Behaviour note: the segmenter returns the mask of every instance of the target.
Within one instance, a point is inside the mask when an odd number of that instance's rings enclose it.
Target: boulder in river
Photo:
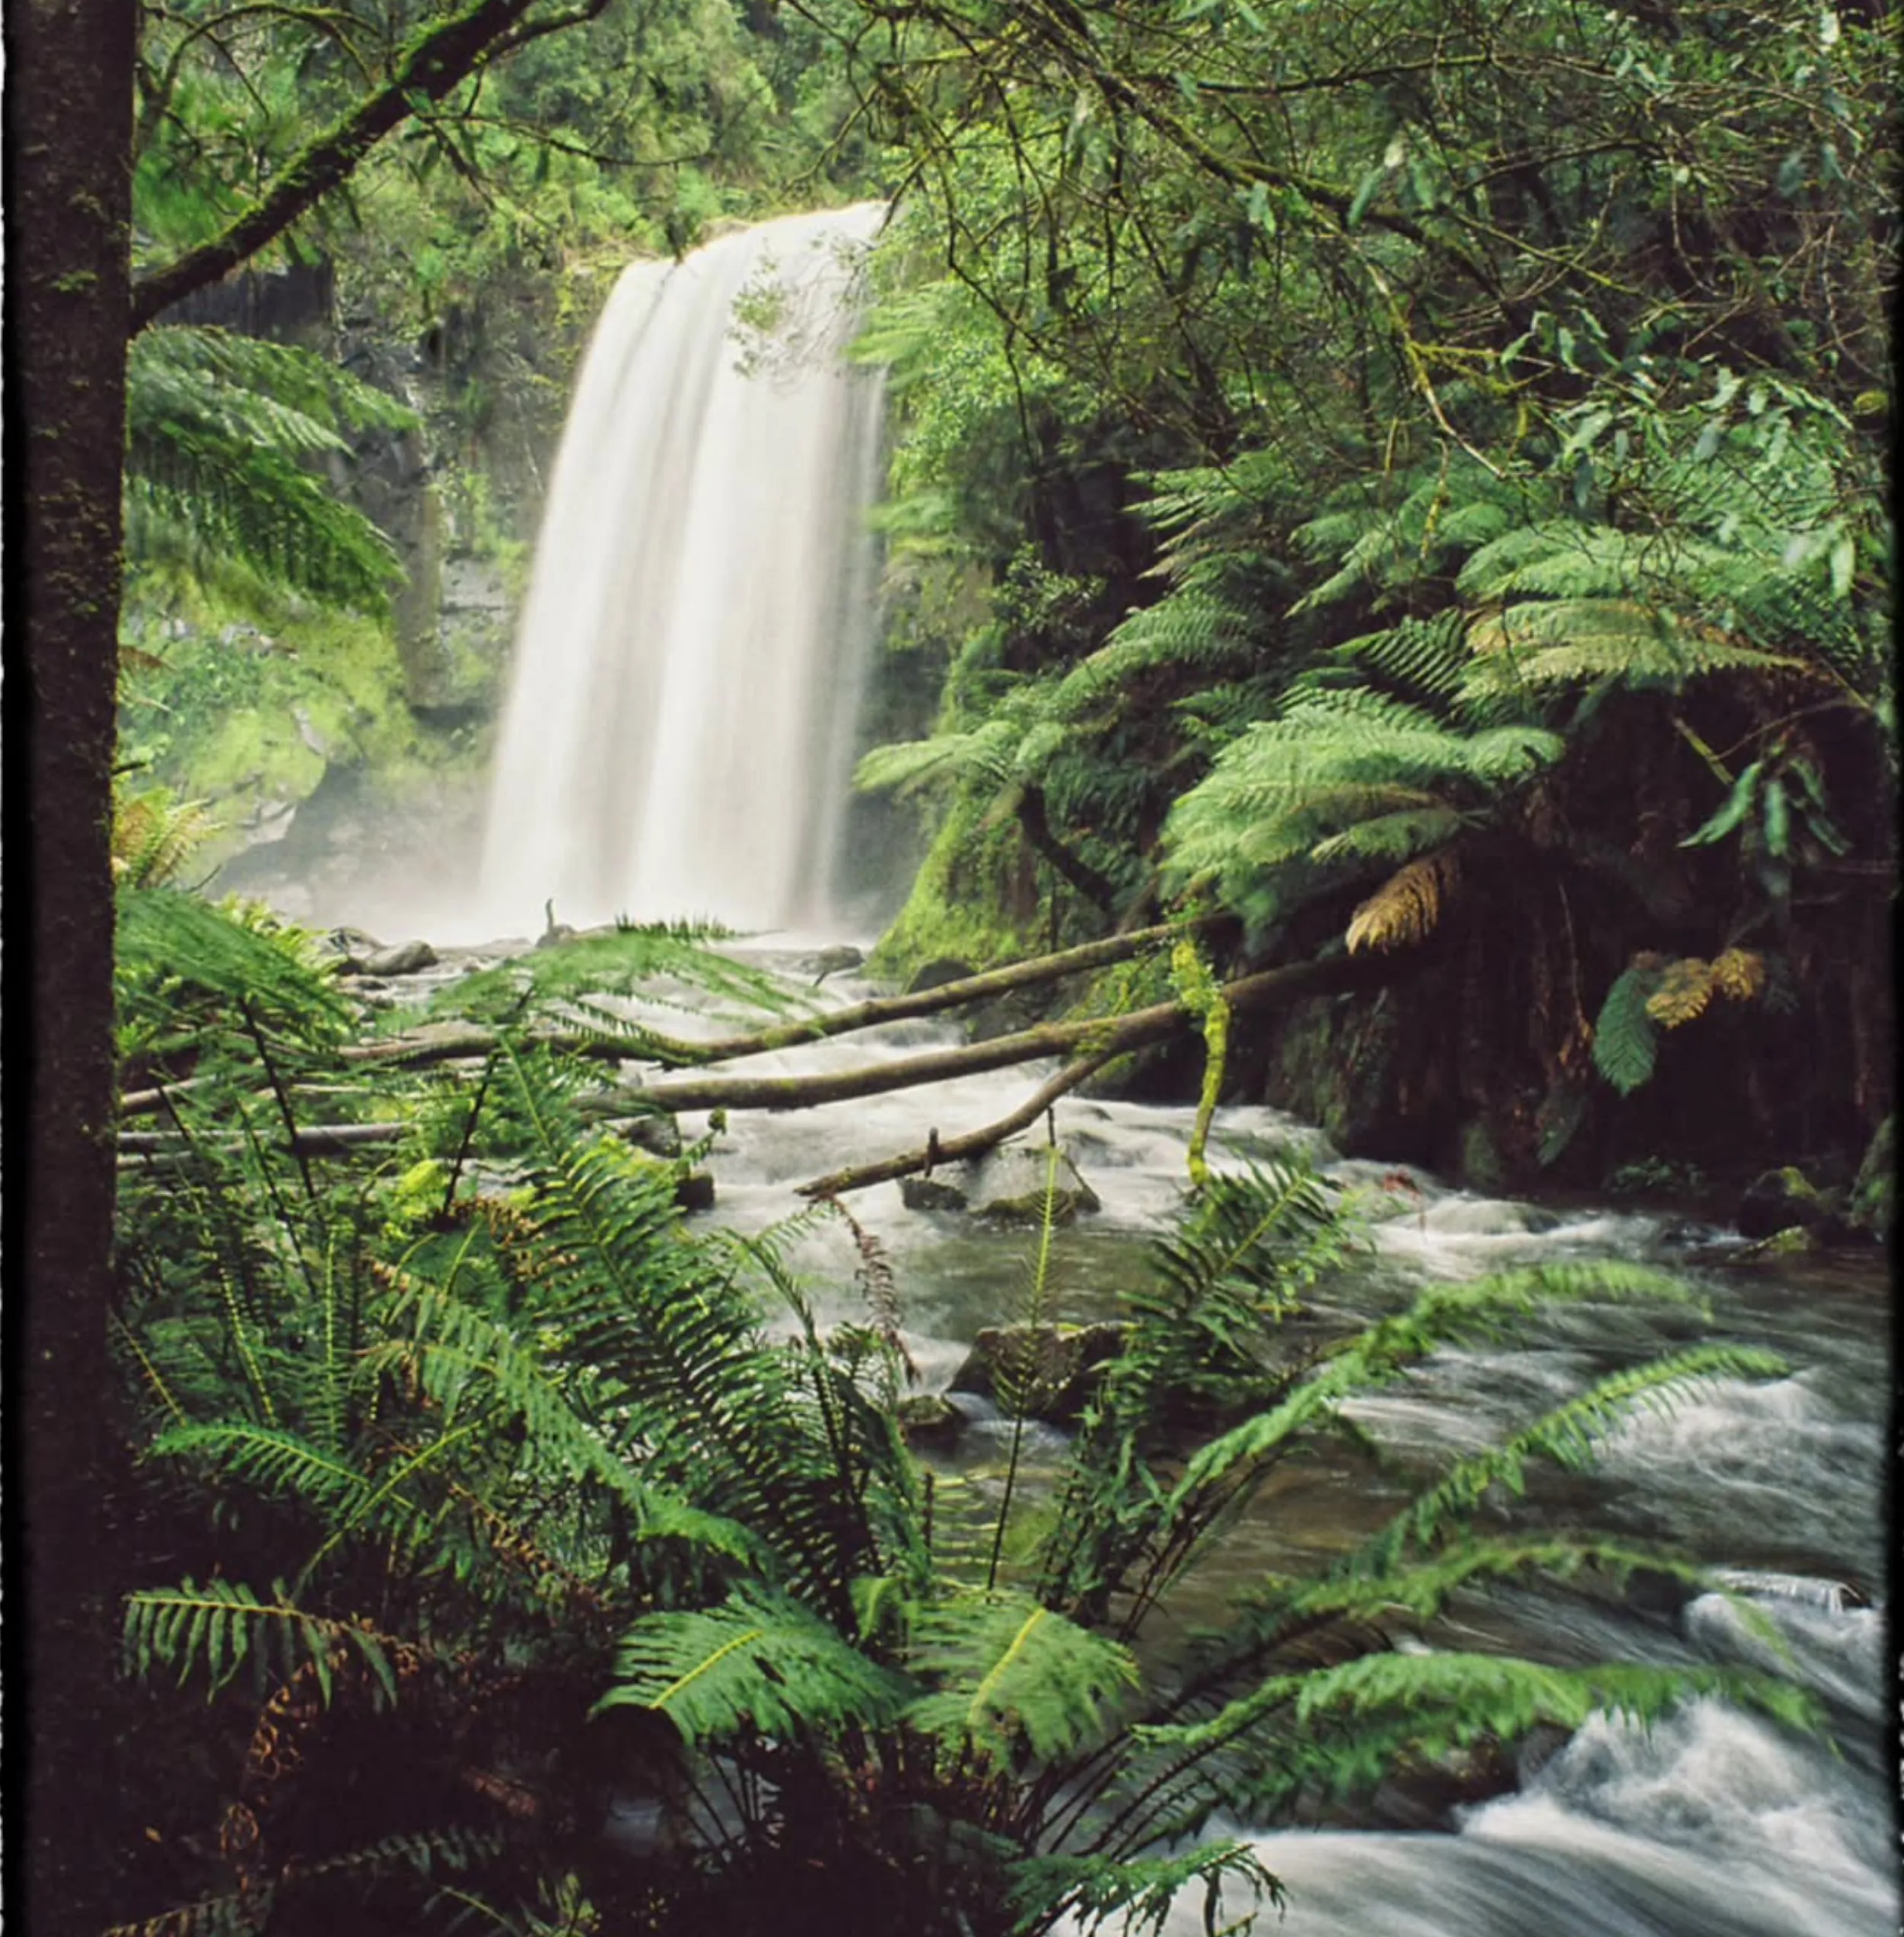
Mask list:
[[[919,1394],[908,1395],[899,1400],[896,1417],[908,1444],[934,1451],[947,1451],[955,1446],[965,1423],[966,1415],[943,1395]]]
[[[929,1211],[963,1211],[969,1207],[967,1191],[957,1185],[936,1177],[912,1175],[899,1180],[903,1203],[908,1210]]]
[[[1013,1145],[995,1150],[977,1160],[966,1192],[974,1215],[994,1223],[1036,1225],[1044,1217],[1049,1164],[1045,1149]],[[1067,1154],[1060,1150],[1052,1187],[1053,1221],[1061,1225],[1071,1223],[1080,1212],[1100,1210],[1101,1201]]]
[[[1798,1168],[1790,1166],[1762,1173],[1748,1188],[1739,1203],[1734,1220],[1741,1235],[1750,1239],[1766,1239],[1794,1229],[1807,1232],[1821,1242],[1834,1242],[1847,1235],[1841,1192],[1819,1189]]]
[[[907,984],[906,993],[909,994],[926,992],[968,978],[979,972],[971,964],[957,958],[939,958],[926,962],[916,971]]]
[[[379,949],[368,956],[362,963],[363,972],[373,976],[384,977],[412,974],[435,965],[438,961],[436,953],[428,942],[420,940],[411,940],[388,948]]]
[[[1075,1422],[1094,1393],[1106,1366],[1124,1350],[1126,1327],[1107,1322],[1084,1325],[1017,1324],[982,1329],[949,1389],[989,1398],[1007,1411],[1014,1410],[1014,1387],[1028,1415],[1060,1425]]]
[[[813,975],[813,985],[817,987],[829,975],[861,966],[865,958],[861,950],[849,944],[827,947],[808,958],[804,966]]]

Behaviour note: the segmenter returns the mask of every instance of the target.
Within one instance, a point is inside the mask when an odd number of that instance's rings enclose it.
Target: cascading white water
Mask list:
[[[597,326],[571,404],[540,536],[492,780],[480,887],[483,919],[503,932],[538,925],[546,901],[571,924],[706,916],[754,930],[823,919],[866,642],[864,512],[871,498],[879,404],[877,379],[843,362],[855,275],[884,212],[871,205],[779,219],[721,239],[679,262],[637,263],[623,273]]]

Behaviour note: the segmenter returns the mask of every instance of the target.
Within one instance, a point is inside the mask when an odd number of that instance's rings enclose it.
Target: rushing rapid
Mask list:
[[[1791,1370],[1763,1383],[1721,1379],[1632,1417],[1604,1449],[1597,1475],[1533,1488],[1527,1510],[1549,1525],[1590,1524],[1669,1547],[1714,1569],[1721,1591],[1658,1606],[1526,1589],[1463,1605],[1434,1640],[1574,1663],[1613,1659],[1778,1665],[1823,1700],[1829,1739],[1807,1738],[1712,1698],[1692,1702],[1648,1732],[1600,1715],[1542,1761],[1528,1757],[1517,1791],[1459,1811],[1455,1832],[1380,1827],[1268,1831],[1258,1837],[1262,1859],[1288,1888],[1287,1913],[1264,1910],[1256,1927],[1294,1937],[1879,1937],[1898,1928],[1899,1904],[1884,1739],[1883,1469],[1888,1309],[1880,1263],[1728,1262],[1728,1233],[1604,1205],[1553,1208],[1454,1191],[1427,1173],[1341,1159],[1318,1131],[1267,1108],[1220,1111],[1211,1157],[1233,1163],[1301,1156],[1361,1196],[1371,1217],[1367,1262],[1310,1299],[1316,1322],[1348,1325],[1393,1309],[1425,1282],[1559,1258],[1645,1259],[1682,1272],[1711,1302],[1710,1325],[1688,1310],[1588,1305],[1555,1310],[1515,1343],[1441,1351],[1403,1382],[1356,1403],[1354,1417],[1406,1473],[1492,1442],[1619,1364],[1711,1334],[1778,1351]],[[783,1115],[736,1114],[709,1156],[725,1220],[756,1229],[791,1212],[798,1182],[998,1120],[1043,1078],[1035,1066]],[[1056,1105],[1055,1129],[1103,1206],[1057,1236],[1053,1281],[1064,1318],[1106,1316],[1184,1185],[1187,1109],[1072,1097]],[[853,1211],[891,1252],[906,1306],[909,1348],[929,1385],[943,1385],[978,1328],[1009,1317],[1027,1241],[953,1213],[910,1211],[891,1183],[855,1194]],[[1233,1531],[1190,1617],[1213,1617],[1224,1592],[1294,1554],[1325,1561],[1349,1532],[1393,1512],[1405,1480],[1346,1463],[1286,1493]],[[747,1061],[752,1073],[842,1067],[913,1052],[951,1032],[918,1023]],[[843,1238],[822,1229],[804,1253],[817,1285],[847,1285],[852,1264]],[[959,1458],[980,1486],[1001,1454],[1000,1430],[981,1407]],[[1168,1937],[1203,1930],[1200,1892],[1173,1913]],[[1033,1457],[1054,1460],[1062,1442],[1041,1430]],[[843,980],[826,985],[831,1000],[869,993]]]

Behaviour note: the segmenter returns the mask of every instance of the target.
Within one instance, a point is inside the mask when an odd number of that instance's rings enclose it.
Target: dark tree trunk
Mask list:
[[[30,1026],[14,1029],[8,1053],[25,1077],[24,1153],[8,1194],[12,1363],[8,1468],[24,1576],[8,1600],[26,1643],[8,1679],[8,1751],[27,1755],[22,1865],[7,1908],[22,1932],[94,1933],[112,1920],[115,1779],[107,1714],[113,1652],[108,1512],[111,1374],[107,1342],[113,1196],[113,896],[109,851],[119,593],[134,9],[123,0],[17,0],[8,9],[6,362],[15,386],[8,427],[11,538],[8,778],[11,813],[8,888],[14,948],[24,937]]]

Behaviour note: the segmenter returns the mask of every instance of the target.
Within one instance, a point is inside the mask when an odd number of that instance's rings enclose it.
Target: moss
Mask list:
[[[987,825],[978,806],[963,802],[956,806],[934,839],[900,913],[868,958],[868,969],[874,975],[903,981],[927,962],[944,958],[962,959],[980,970],[1036,953],[1042,944],[1030,930],[1036,925],[1035,905],[1029,922],[1021,926],[1003,911],[1014,901],[1019,844],[1014,829]]]

